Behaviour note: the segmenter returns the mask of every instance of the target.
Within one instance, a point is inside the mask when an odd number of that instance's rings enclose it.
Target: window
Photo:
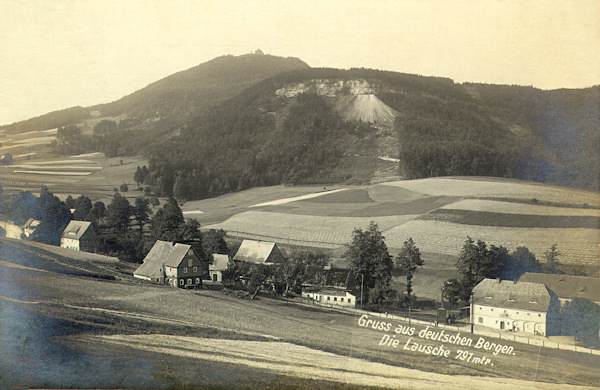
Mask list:
[[[479,307],[479,310],[482,310],[482,307]]]
[[[190,284],[192,284],[192,278],[188,278],[187,281],[188,286]]]
[[[179,283],[180,285],[184,285],[184,279],[180,279]]]
[[[538,317],[541,317],[541,314],[538,314]]]
[[[341,302],[344,302],[344,298],[341,298]]]
[[[478,321],[479,323],[483,323],[483,317],[478,317]]]
[[[193,272],[197,272],[197,266],[194,266],[193,268]]]
[[[334,301],[337,301],[337,297],[334,297]]]
[[[519,313],[517,310],[516,314],[518,315]]]
[[[329,301],[331,297],[328,296],[327,299],[327,301]]]
[[[494,309],[493,308],[490,309],[493,313]]]
[[[195,281],[196,284],[200,284],[200,278],[196,278]]]
[[[351,299],[349,297],[347,302],[350,303],[351,303]]]
[[[188,272],[188,268],[186,267],[184,267],[184,273],[187,273]]]
[[[527,316],[531,315],[529,314],[531,313],[527,313]]]

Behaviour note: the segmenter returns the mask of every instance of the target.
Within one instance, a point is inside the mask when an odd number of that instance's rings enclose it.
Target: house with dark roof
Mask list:
[[[211,282],[218,283],[223,283],[223,273],[228,267],[230,259],[228,255],[224,254],[213,254],[213,259],[212,264],[209,265],[209,277]]]
[[[285,257],[284,252],[281,251],[276,244],[272,242],[259,241],[244,239],[233,259],[235,262],[243,262],[255,264],[266,264],[264,265],[280,264],[285,262]]]
[[[581,299],[585,299],[600,305],[600,278],[567,275],[533,273],[525,273],[519,278],[519,282],[523,282],[540,283],[546,286],[557,295],[563,306],[567,303],[577,298]]]
[[[560,303],[557,295],[543,284],[539,283],[504,281],[493,279],[483,279],[473,290],[471,308],[472,324],[480,325],[499,330],[516,331],[533,334],[544,335],[551,335],[560,333]]]
[[[204,262],[200,256],[194,249],[192,245],[162,241],[158,240],[149,252],[144,259],[143,263],[134,273],[134,277],[160,284],[167,284],[178,287],[185,288],[190,288],[202,285],[202,280],[208,273],[208,264]]]
[[[60,240],[60,247],[87,252],[95,252],[97,244],[97,236],[91,222],[85,221],[71,220],[62,233]]]

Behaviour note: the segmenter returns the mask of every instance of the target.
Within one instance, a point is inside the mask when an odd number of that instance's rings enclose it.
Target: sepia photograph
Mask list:
[[[600,2],[595,0],[47,0],[3,0],[0,5],[0,389],[590,389],[600,387]]]

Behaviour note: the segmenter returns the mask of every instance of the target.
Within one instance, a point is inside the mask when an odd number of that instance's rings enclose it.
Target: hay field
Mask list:
[[[382,230],[389,229],[397,225],[418,217],[418,215],[413,215],[378,217],[374,218],[368,217],[325,217],[309,215],[301,215],[261,211],[248,211],[236,215],[222,223],[206,226],[206,228],[223,229],[234,235],[239,235],[244,233],[271,238],[281,242],[299,241],[313,246],[334,247],[346,244],[352,240],[352,233],[355,228],[365,229],[372,220],[376,221]]]
[[[557,243],[558,251],[562,253],[561,262],[572,264],[592,264],[598,262],[600,237],[598,229],[586,229],[538,228],[512,228],[489,226],[475,226],[435,221],[413,220],[385,231],[384,230],[387,246],[396,248],[400,247],[405,240],[412,237],[417,245],[422,251],[426,251],[451,255],[458,255],[468,235],[475,240],[480,239],[489,244],[502,245],[513,251],[518,246],[526,246],[541,259],[544,253],[552,244]]]
[[[490,244],[502,245],[513,251],[518,246],[526,246],[541,259],[551,245],[557,244],[561,261],[568,264],[595,265],[600,257],[600,210],[595,206],[600,196],[591,192],[506,180],[444,178],[385,183],[368,186],[347,187],[346,191],[325,193],[320,196],[289,201],[289,196],[281,196],[286,202],[264,202],[260,208],[236,207],[238,213],[220,214],[227,218],[203,225],[209,228],[222,228],[234,236],[275,241],[276,242],[330,248],[338,248],[350,242],[354,228],[366,228],[370,221],[376,221],[383,232],[388,246],[393,251],[398,250],[406,239],[412,237],[423,252],[448,256],[458,256],[467,236]],[[213,209],[198,204],[198,209],[206,212],[200,217],[206,221],[215,221]],[[250,205],[258,204],[255,192]],[[530,203],[534,196],[539,203]],[[552,205],[541,205],[542,200]],[[268,189],[261,189],[262,193],[268,193]],[[284,195],[280,187],[277,192]],[[236,197],[243,197],[243,192]]]
[[[582,206],[586,203],[595,207],[600,207],[600,196],[596,193],[587,191],[527,182],[521,182],[514,180],[505,180],[489,178],[430,178],[426,179],[410,180],[385,183],[385,185],[403,188],[415,192],[430,195],[487,198],[512,199],[518,199],[529,201],[536,199],[541,202],[549,202],[561,204],[569,204]]]
[[[492,212],[497,213],[532,215],[565,216],[585,216],[600,217],[600,209],[585,208],[545,206],[501,201],[478,199],[465,199],[442,207],[443,209]]]

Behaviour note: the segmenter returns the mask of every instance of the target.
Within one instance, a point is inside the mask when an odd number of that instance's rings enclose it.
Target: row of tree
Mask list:
[[[412,280],[415,273],[423,264],[420,252],[411,238],[404,242],[402,249],[396,258],[395,265],[401,274],[406,276],[406,294],[400,294],[391,287],[392,275],[394,268],[394,261],[389,252],[383,236],[376,223],[371,222],[367,229],[354,229],[352,241],[346,253],[346,257],[350,260],[350,264],[356,285],[360,286],[361,296],[361,305],[365,302],[372,306],[395,305],[408,306],[415,298],[412,292]]]
[[[472,238],[468,237],[456,261],[456,267],[461,276],[458,280],[454,278],[445,282],[442,290],[444,299],[453,304],[469,304],[473,288],[485,278],[512,280],[516,280],[523,274],[527,272],[542,273],[561,273],[559,255],[556,243],[544,254],[546,262],[541,263],[527,247],[518,247],[511,253],[503,246],[488,245],[479,239],[476,243]]]

